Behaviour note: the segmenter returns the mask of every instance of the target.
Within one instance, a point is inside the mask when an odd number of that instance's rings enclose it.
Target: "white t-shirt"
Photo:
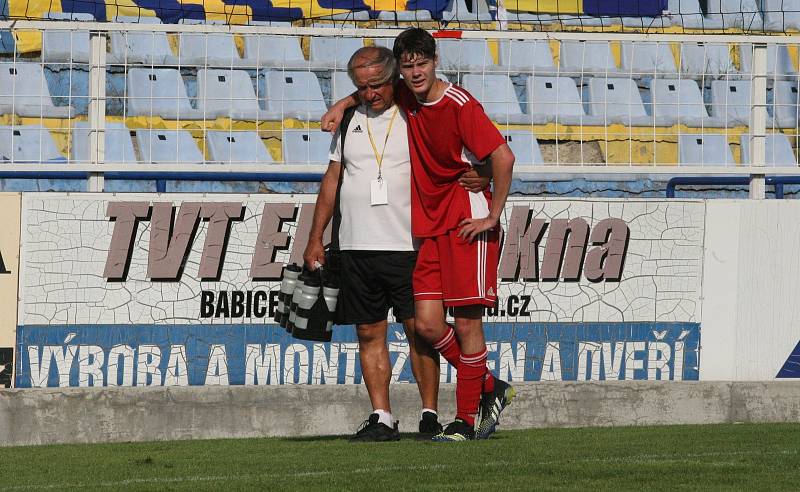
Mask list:
[[[368,135],[366,109],[362,104],[356,110],[348,126],[343,162],[341,156],[341,140],[338,132],[334,135],[330,152],[330,160],[344,163],[344,173],[340,195],[340,207],[341,219],[339,237],[341,250],[411,251],[415,249],[411,233],[410,179],[411,170],[406,120],[403,112],[394,105],[378,115],[369,110],[369,125],[378,155],[383,151],[381,175],[388,189],[388,205],[371,205],[371,182],[378,178],[378,163]],[[397,111],[387,142],[386,136],[392,114]]]

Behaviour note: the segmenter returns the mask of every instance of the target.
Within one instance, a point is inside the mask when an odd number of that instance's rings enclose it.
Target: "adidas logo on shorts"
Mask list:
[[[352,130],[351,134],[352,133],[363,133],[363,131],[359,124]]]
[[[490,287],[487,292],[487,295],[490,296],[495,296],[495,293],[493,287]]]

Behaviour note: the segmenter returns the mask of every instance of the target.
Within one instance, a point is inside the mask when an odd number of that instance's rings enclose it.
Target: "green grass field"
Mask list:
[[[676,488],[705,489],[797,490],[800,486],[800,424],[753,425],[727,425],[528,430],[499,432],[489,441],[448,444],[421,442],[408,435],[398,443],[352,444],[341,438],[253,439],[0,448],[0,472],[4,491],[51,489],[56,490],[92,489],[129,490],[353,489],[390,491],[400,489],[472,490],[603,489],[672,490]]]

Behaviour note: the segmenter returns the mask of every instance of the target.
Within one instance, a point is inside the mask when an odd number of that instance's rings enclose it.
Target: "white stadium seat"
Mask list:
[[[800,30],[800,5],[794,0],[761,0],[761,5],[764,18],[764,28],[769,31],[784,32],[788,30]]]
[[[798,122],[798,113],[800,110],[800,100],[797,95],[799,91],[797,82],[793,81],[775,81],[773,88],[773,117],[775,125],[780,128],[792,128],[797,126]]]
[[[767,45],[767,73],[768,79],[795,79],[798,74],[796,65],[797,59],[793,60],[786,45]],[[747,76],[753,73],[753,46],[750,44],[739,44],[741,67],[741,73]]]
[[[327,68],[339,70],[346,70],[348,62],[355,51],[364,46],[362,38],[328,37],[321,37],[317,36],[310,38],[309,51],[309,58],[310,64],[316,68]]]
[[[134,116],[160,116],[166,119],[198,120],[203,118],[203,113],[191,108],[184,83],[177,69],[167,69],[133,68],[128,71],[127,80],[127,114]]]
[[[530,131],[520,130],[505,130],[500,133],[502,133],[513,153],[515,158],[515,164],[520,165],[538,165],[545,164],[536,138]]]
[[[47,128],[40,126],[0,126],[0,161],[11,161],[21,163],[33,163],[44,162],[48,163],[67,162],[58,150],[50,132]]]
[[[763,21],[757,0],[707,0],[707,10],[709,18],[714,19],[722,23],[724,28],[737,28],[747,30],[759,31],[763,29]]]
[[[331,143],[331,134],[322,132],[318,130],[290,130],[286,129],[283,131],[282,142],[283,163],[292,164],[312,164],[316,165],[329,163],[329,154]]]
[[[592,75],[615,74],[619,72],[609,42],[604,41],[600,42],[564,40],[560,45],[560,73],[564,75],[577,76]]]
[[[723,29],[722,19],[705,16],[700,6],[699,0],[668,0],[668,10],[672,16],[672,20],[673,24],[681,25],[685,28],[694,29]]]
[[[48,63],[88,63],[90,54],[89,39],[89,31],[85,29],[71,30],[45,29],[42,32],[42,49],[41,53],[42,61]],[[50,20],[67,20],[84,22],[96,20],[90,13],[64,13],[51,12],[46,15]]]
[[[131,137],[131,131],[122,122],[105,122],[105,148],[104,161],[112,163],[136,163],[137,159]],[[74,123],[72,131],[71,160],[79,162],[89,162],[90,158],[89,151],[89,141],[90,127],[88,122],[83,121]]]
[[[750,100],[751,96],[751,82],[747,80],[714,80],[711,85],[711,119],[707,121],[707,126],[714,126],[731,127],[743,125],[749,125],[751,108]]]
[[[566,124],[578,124],[585,123],[591,120],[586,114],[575,81],[568,77],[548,77],[532,76],[527,79],[526,85],[528,112],[534,123],[555,122]]]
[[[378,16],[378,20],[392,22],[427,22],[432,21],[431,13],[427,10],[402,10],[400,11],[381,11]]]
[[[318,121],[327,110],[320,85],[316,76],[310,72],[270,72],[266,73],[265,79],[266,95],[266,110],[278,117],[287,118],[295,118],[301,120]]]
[[[667,126],[675,124],[684,124],[689,126],[700,127],[708,116],[701,92],[696,82],[692,80],[664,79],[651,79],[649,85],[653,115],[655,119],[655,124],[659,126]]]
[[[679,150],[679,164],[684,165],[701,166],[736,165],[726,135],[713,134],[683,134],[679,136],[678,144]]]
[[[601,118],[607,123],[618,123],[635,125],[652,124],[651,119],[647,115],[637,85],[632,79],[624,78],[610,78],[598,77],[589,80],[589,114]]]
[[[439,57],[439,68],[444,71],[462,72],[466,71],[471,72],[480,72],[497,70],[486,39],[439,39],[437,42],[437,53]]]
[[[442,21],[446,23],[455,22],[453,23],[468,22],[492,22],[491,13],[485,0],[472,0],[473,11],[470,11],[467,7],[465,0],[450,0],[447,6],[442,13]]]
[[[703,79],[710,79],[723,77],[736,72],[736,70],[730,56],[730,51],[728,43],[684,42],[679,44],[680,49],[681,71],[682,75],[690,78]]]
[[[198,164],[204,162],[204,158],[190,133],[184,130],[144,129],[138,129],[135,133],[143,163],[173,164]]]
[[[2,62],[0,66],[0,114],[14,114],[27,117],[43,117],[66,118],[71,117],[73,109],[70,107],[54,106],[48,85],[44,75],[43,67],[39,63],[31,62]]]
[[[766,166],[797,166],[798,162],[787,135],[779,133],[766,135]],[[740,136],[741,159],[742,164],[750,164],[750,135],[744,134]]]
[[[622,70],[636,78],[659,75],[660,76],[667,74],[677,74],[677,69],[671,48],[670,43],[628,42],[621,43],[621,50],[622,54],[621,59]]]
[[[511,73],[518,72],[522,72],[546,75],[554,74],[557,71],[550,48],[549,42],[545,40],[500,40],[498,49],[500,66]]]
[[[226,163],[272,163],[273,159],[256,131],[226,131],[207,131],[206,140],[211,161]]]
[[[512,83],[508,75],[500,74],[465,74],[463,78],[463,86],[469,92],[480,102],[488,116],[494,121],[505,124],[510,123],[526,123],[531,120],[527,115],[523,114]]]
[[[244,37],[244,63],[257,67],[289,69],[307,68],[309,64],[303,55],[299,37],[274,35],[249,35]]]
[[[198,111],[204,114],[206,118],[227,117],[242,120],[261,120],[276,119],[278,116],[269,113],[260,109],[253,85],[249,75],[245,70],[215,69],[198,69],[197,77]]]
[[[179,55],[181,65],[224,67],[238,66],[242,65],[243,61],[238,52],[233,34],[229,33],[200,33],[196,34],[188,33],[182,33],[178,35]],[[181,24],[225,24],[221,21],[212,21],[192,19],[182,19]]]
[[[111,35],[111,51],[107,61],[114,63],[164,65],[177,63],[177,59],[174,55],[165,32],[159,32],[153,31],[149,32],[137,31],[122,32],[114,31]],[[113,22],[128,23],[161,24],[161,20],[156,17],[116,17]]]
[[[333,72],[331,77],[332,91],[332,104],[351,94],[356,90],[355,86],[346,72]]]

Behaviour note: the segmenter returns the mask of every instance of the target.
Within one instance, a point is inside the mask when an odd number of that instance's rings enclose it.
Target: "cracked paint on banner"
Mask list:
[[[121,325],[263,324],[272,318],[282,264],[301,261],[316,195],[160,195],[146,194],[106,195],[26,194],[23,199],[23,265],[19,324],[24,326]],[[704,220],[703,201],[533,199],[516,197],[509,199],[502,221],[506,234],[501,259],[497,307],[488,311],[486,321],[515,323],[630,322],[699,322]],[[213,297],[213,309],[203,311],[202,301]]]

